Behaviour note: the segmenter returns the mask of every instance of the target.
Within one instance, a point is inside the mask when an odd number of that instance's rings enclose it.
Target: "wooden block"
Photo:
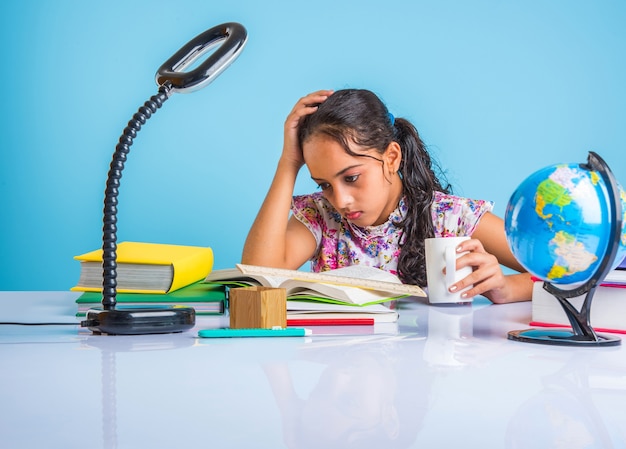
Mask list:
[[[236,329],[251,328],[271,328],[277,326],[284,328],[286,327],[286,290],[282,288],[256,287],[246,287],[244,288],[235,288],[231,289],[229,294],[230,324],[230,328]]]

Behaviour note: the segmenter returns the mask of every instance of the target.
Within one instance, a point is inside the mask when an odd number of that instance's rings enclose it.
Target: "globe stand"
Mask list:
[[[543,288],[555,297],[561,305],[569,321],[571,328],[557,329],[533,329],[510,331],[508,335],[508,340],[542,344],[568,346],[616,346],[621,344],[621,339],[617,337],[597,334],[590,324],[590,315],[592,299],[598,285],[612,269],[619,248],[622,225],[622,209],[619,197],[619,186],[609,167],[601,157],[593,152],[589,152],[587,164],[580,164],[583,169],[598,172],[604,181],[607,189],[609,216],[607,221],[611,224],[606,252],[597,269],[588,281],[576,288],[569,290],[563,290],[548,282],[544,282]],[[585,299],[579,311],[567,299],[585,295]]]

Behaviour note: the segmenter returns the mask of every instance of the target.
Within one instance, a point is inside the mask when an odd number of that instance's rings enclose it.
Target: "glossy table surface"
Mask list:
[[[0,325],[0,446],[8,448],[353,448],[626,448],[626,351],[624,344],[614,347],[572,348],[508,341],[507,331],[529,327],[531,303],[493,305],[480,298],[470,306],[436,307],[419,300],[400,302],[400,321],[395,325],[317,329],[312,337],[216,339],[197,339],[197,330],[227,324],[227,317],[200,318],[194,330],[177,334],[130,336],[96,336],[77,326]],[[74,322],[75,292],[0,292],[0,321],[43,322]]]

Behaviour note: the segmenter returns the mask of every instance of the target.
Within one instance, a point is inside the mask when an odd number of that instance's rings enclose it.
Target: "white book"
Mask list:
[[[626,284],[620,285],[601,285],[596,288],[591,304],[590,315],[590,325],[597,331],[626,333]],[[543,288],[543,282],[538,281],[533,284],[532,301],[532,326],[558,326],[569,327],[570,325],[564,310],[557,299]],[[579,312],[585,299],[584,294],[583,296],[567,299]]]
[[[321,319],[354,318],[373,318],[375,323],[396,322],[398,319],[398,313],[395,309],[395,302],[390,303],[393,307],[383,304],[375,304],[356,307],[352,305],[329,304],[324,302],[291,300],[287,302],[287,319],[293,319],[297,318],[310,320]]]

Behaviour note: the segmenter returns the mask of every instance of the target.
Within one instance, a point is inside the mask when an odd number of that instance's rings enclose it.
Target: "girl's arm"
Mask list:
[[[473,288],[467,292],[468,297],[483,295],[495,303],[504,303],[531,300],[532,290],[532,281],[530,276],[514,257],[509,248],[506,238],[503,219],[487,212],[481,219],[470,240],[463,242],[460,246],[460,251],[470,251],[470,253],[458,259],[458,267],[472,266],[474,272],[450,288],[463,289],[466,285],[474,284]],[[500,264],[519,272],[519,274],[504,275]]]
[[[297,140],[298,125],[301,118],[317,110],[317,105],[325,100],[333,92],[324,90],[307,95],[298,101],[285,121],[284,146],[272,184],[246,239],[242,256],[242,263],[247,264],[282,268],[297,269],[313,255],[316,247],[315,239],[309,230],[295,218],[289,218],[294,187],[298,172],[304,164],[302,153]]]
[[[506,237],[504,222],[501,218],[491,213],[485,213],[479,222],[477,227],[473,233],[472,238],[476,238],[481,241],[486,252],[494,255],[498,259],[499,263],[509,268],[519,272],[525,272],[526,270],[519,263],[510,250]]]
[[[312,256],[317,244],[312,234],[304,225],[294,218],[289,218],[294,185],[298,169],[281,160],[279,164],[273,181],[266,197],[245,241],[242,257],[243,264],[266,266],[280,268],[297,269]]]

